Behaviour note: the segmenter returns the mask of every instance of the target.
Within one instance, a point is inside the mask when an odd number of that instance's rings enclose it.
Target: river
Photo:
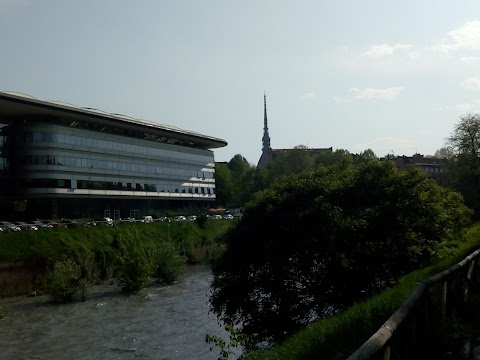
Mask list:
[[[218,353],[209,351],[211,345],[204,343],[205,334],[219,335],[226,339],[228,334],[218,324],[215,315],[209,314],[208,295],[212,277],[209,267],[195,266],[189,267],[186,274],[176,283],[170,286],[149,287],[143,290],[139,294],[128,296],[121,294],[119,288],[114,285],[93,286],[88,289],[86,302],[77,302],[61,305],[52,305],[46,296],[28,297],[19,297],[0,300],[0,304],[6,309],[6,316],[0,323],[0,359],[7,359],[149,359],[218,359]]]

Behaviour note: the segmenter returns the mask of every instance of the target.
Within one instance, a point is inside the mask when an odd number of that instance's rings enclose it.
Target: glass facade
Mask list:
[[[37,124],[24,129],[22,136],[17,136],[18,147],[23,149],[22,163],[25,173],[24,188],[52,188],[59,184],[57,188],[115,190],[156,193],[158,197],[165,196],[165,193],[182,194],[188,193],[205,200],[205,195],[214,195],[214,165],[213,152],[208,150],[162,144],[153,141],[123,138],[119,135],[88,133],[82,129],[72,129],[50,124]],[[45,176],[46,168],[49,175]]]
[[[98,215],[108,213],[127,216],[134,210],[141,215],[150,213],[156,209],[171,210],[189,208],[208,208],[215,199],[215,173],[213,149],[227,145],[224,140],[166,125],[162,125],[121,115],[61,103],[41,101],[32,97],[0,92],[0,217],[14,217],[18,219],[31,219],[41,217],[72,217]],[[20,208],[14,204],[26,204]]]

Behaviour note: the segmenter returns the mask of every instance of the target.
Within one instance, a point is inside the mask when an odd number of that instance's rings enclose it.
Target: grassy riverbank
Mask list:
[[[172,282],[186,264],[205,263],[218,256],[222,249],[216,239],[235,223],[224,220],[206,220],[202,222],[162,222],[131,224],[125,224],[115,227],[100,226],[96,227],[79,227],[71,229],[50,229],[31,232],[4,232],[0,234],[0,297],[17,295],[22,292],[45,292],[52,291],[52,286],[63,288],[73,286],[75,290],[84,289],[88,283],[97,282],[110,277],[116,277],[127,287],[131,277],[140,276],[147,279],[153,277],[161,282]]]
[[[460,244],[459,248],[438,258],[430,266],[410,274],[402,278],[395,287],[335,315],[315,323],[267,353],[251,354],[245,358],[249,360],[318,359],[345,359],[350,355],[382,325],[411,294],[417,285],[429,277],[457,263],[480,246],[480,222],[469,228],[466,241]],[[447,345],[440,342],[435,350],[442,351],[442,347]]]

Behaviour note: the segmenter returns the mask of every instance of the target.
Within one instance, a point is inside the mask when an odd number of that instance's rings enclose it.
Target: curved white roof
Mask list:
[[[12,101],[24,103],[34,106],[38,106],[47,109],[63,111],[68,110],[72,110],[79,115],[94,115],[99,116],[104,119],[116,120],[126,123],[144,126],[162,131],[166,131],[178,134],[178,136],[195,138],[202,143],[209,144],[209,147],[219,147],[226,146],[227,142],[225,140],[205,135],[194,131],[186,130],[170,125],[166,125],[151,121],[136,118],[121,114],[105,112],[106,111],[88,107],[81,107],[68,103],[60,101],[46,101],[40,100],[32,96],[18,92],[12,91],[4,91],[0,93],[0,99],[8,98],[7,101]],[[18,98],[24,99],[20,102]]]

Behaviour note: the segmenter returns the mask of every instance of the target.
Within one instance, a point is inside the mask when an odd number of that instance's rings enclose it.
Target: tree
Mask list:
[[[448,143],[457,154],[469,154],[478,156],[480,151],[480,114],[474,114],[470,113],[461,117],[459,122],[456,125],[452,134],[448,139]]]
[[[366,162],[373,160],[378,159],[378,158],[372,149],[366,149],[358,154],[358,156],[355,156],[354,161],[355,164],[358,164]]]
[[[434,157],[444,159],[449,160],[453,158],[455,154],[452,148],[448,146],[446,146],[439,149],[434,153]]]
[[[215,166],[215,175],[216,197],[216,202],[218,205],[229,206],[233,203],[234,199],[235,185],[233,181],[232,173],[226,164],[218,163]]]
[[[447,142],[447,146],[451,149],[455,155],[450,162],[450,172],[452,187],[460,192],[464,196],[467,206],[473,209],[477,218],[480,217],[480,205],[479,201],[480,197],[480,114],[466,114],[460,118]]]
[[[257,193],[246,208],[241,222],[226,235],[227,251],[213,267],[211,306],[221,321],[238,326],[251,342],[247,348],[264,341],[279,342],[316,320],[381,290],[434,255],[444,243],[457,241],[461,238],[463,226],[467,223],[470,212],[463,204],[460,195],[439,186],[419,169],[412,167],[400,171],[391,161],[371,161],[355,167],[343,161],[333,166],[320,166],[317,171],[282,177],[270,188]]]
[[[297,174],[307,170],[312,170],[315,164],[313,156],[308,152],[308,148],[304,145],[298,145],[293,148],[277,153],[273,161],[269,164],[268,168],[271,180],[272,181],[282,175],[291,174]]]
[[[315,162],[318,165],[332,165],[341,163],[348,164],[352,164],[352,157],[351,153],[347,150],[343,149],[337,149],[333,152],[327,151],[323,152],[317,155]]]

